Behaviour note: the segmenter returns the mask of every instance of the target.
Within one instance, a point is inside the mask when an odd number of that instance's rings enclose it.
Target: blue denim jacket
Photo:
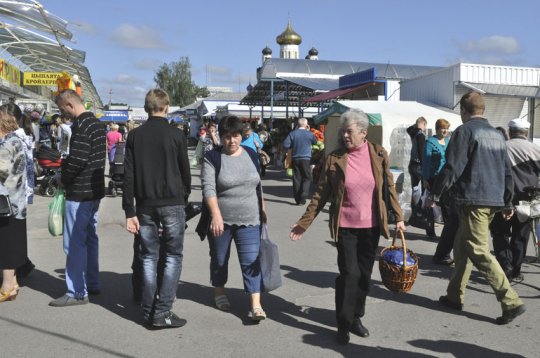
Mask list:
[[[509,206],[511,202],[513,185],[506,145],[502,134],[492,127],[486,119],[479,117],[473,117],[454,131],[446,152],[446,163],[438,176],[433,186],[431,195],[436,202],[446,190],[451,190],[452,197],[457,205],[471,205],[495,207],[502,207]]]

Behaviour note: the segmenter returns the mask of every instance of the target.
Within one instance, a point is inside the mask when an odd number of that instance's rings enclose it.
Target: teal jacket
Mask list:
[[[428,180],[436,177],[439,173],[443,167],[446,162],[445,154],[449,141],[448,137],[445,138],[445,145],[441,145],[437,137],[433,136],[427,139],[425,144],[424,149],[422,164],[422,176],[424,180]]]

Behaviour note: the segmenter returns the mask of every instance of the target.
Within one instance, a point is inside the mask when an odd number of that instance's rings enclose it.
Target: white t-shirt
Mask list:
[[[40,136],[39,133],[40,128],[38,123],[32,122],[34,123],[31,123],[34,136],[34,140],[32,144],[32,149],[34,149],[36,148],[36,144],[39,143]]]

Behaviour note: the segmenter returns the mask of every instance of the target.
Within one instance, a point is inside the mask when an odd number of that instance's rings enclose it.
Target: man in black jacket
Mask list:
[[[484,99],[480,93],[471,92],[464,95],[460,101],[460,112],[463,124],[457,128],[453,134],[446,152],[446,163],[431,189],[431,200],[438,201],[442,193],[449,189],[458,210],[459,224],[454,243],[454,251],[455,267],[448,286],[446,295],[439,298],[441,305],[462,311],[466,286],[469,280],[473,264],[491,286],[502,308],[502,315],[496,319],[496,324],[507,324],[525,311],[525,306],[513,288],[500,265],[490,252],[489,243],[490,236],[489,225],[496,212],[511,205],[512,193],[512,179],[505,141],[501,134],[489,124],[488,120],[482,117],[485,108]],[[503,216],[507,221],[514,212],[510,209],[503,209]]]
[[[409,173],[411,177],[411,187],[415,187],[421,182],[422,178],[422,161],[426,139],[424,132],[427,125],[427,121],[424,117],[420,117],[416,120],[415,124],[407,128],[407,132],[410,136],[412,145],[411,150],[410,160],[408,168]]]
[[[181,327],[187,322],[170,311],[175,297],[182,264],[185,223],[185,208],[191,189],[191,176],[187,150],[186,139],[182,131],[169,125],[166,117],[169,107],[169,97],[162,89],[153,89],[147,93],[145,100],[145,110],[150,115],[146,123],[130,132],[126,143],[124,184],[123,193],[123,208],[127,219],[126,228],[130,233],[139,235],[141,247],[140,258],[142,262],[143,285],[142,290],[142,305],[144,318],[154,327]],[[159,284],[157,280],[157,264],[161,249],[164,255],[164,266]],[[161,239],[158,234],[159,230],[163,230]]]
[[[56,102],[63,116],[72,120],[72,135],[70,141],[70,154],[63,160],[61,170],[61,184],[65,189],[65,205],[63,243],[65,252],[67,256],[65,272],[67,291],[65,295],[50,302],[50,306],[61,307],[77,305],[88,303],[88,294],[99,294],[100,290],[99,277],[98,252],[97,219],[100,201],[104,196],[104,175],[106,140],[104,127],[91,112],[87,112],[80,96],[74,90],[66,90],[57,95]]]

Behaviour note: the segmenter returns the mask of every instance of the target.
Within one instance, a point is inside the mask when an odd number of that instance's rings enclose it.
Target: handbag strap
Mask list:
[[[266,224],[262,224],[261,237],[261,241],[264,240],[269,240],[268,229],[268,225]]]

